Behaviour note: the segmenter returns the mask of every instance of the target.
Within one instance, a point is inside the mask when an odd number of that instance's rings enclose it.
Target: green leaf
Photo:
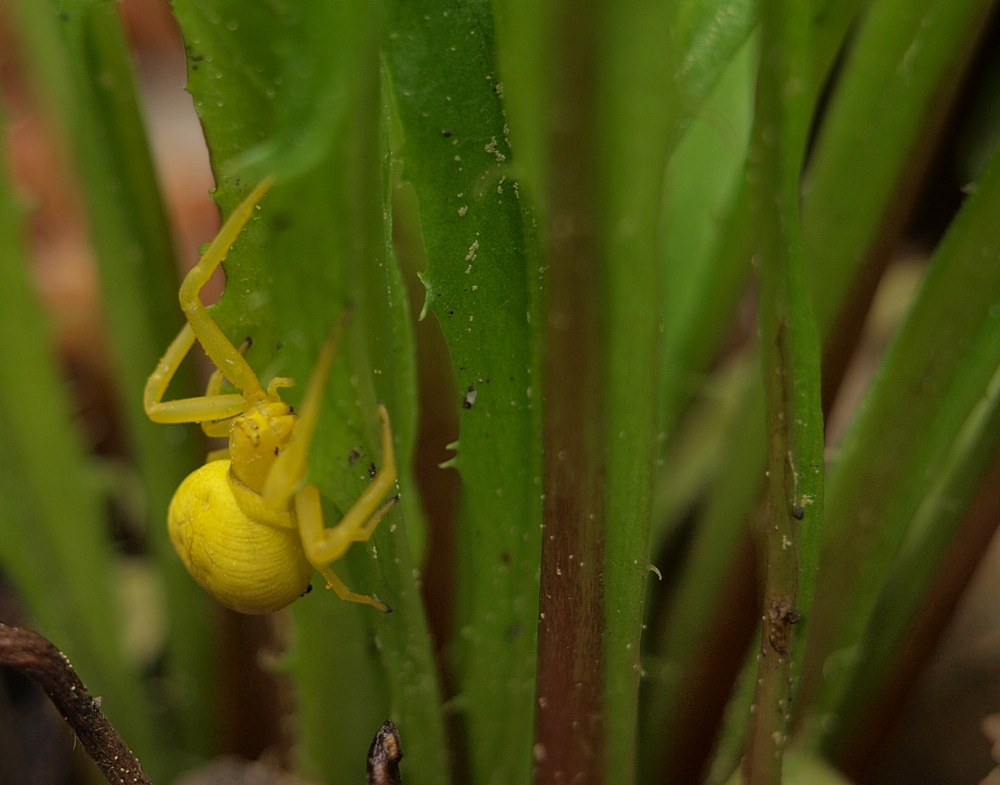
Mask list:
[[[452,462],[462,478],[462,498],[456,538],[456,637],[453,650],[460,706],[464,713],[473,782],[527,781],[531,774],[541,509],[539,400],[540,390],[532,324],[537,276],[522,226],[521,195],[501,103],[504,88],[494,60],[492,18],[489,5],[479,2],[445,8],[433,3],[389,3],[386,9],[384,51],[396,115],[403,133],[403,175],[416,192],[426,255],[426,307],[441,323],[461,393],[460,434]]]
[[[878,269],[902,227],[931,148],[968,57],[970,46],[992,4],[989,0],[963,0],[956,2],[924,0],[909,4],[875,2],[866,14],[821,128],[804,187],[803,229],[821,333],[827,341],[852,284],[865,264]]]
[[[286,397],[295,404],[322,343],[347,307],[351,320],[334,365],[310,462],[309,479],[321,488],[328,527],[350,507],[369,482],[369,465],[381,466],[377,402],[384,402],[394,423],[402,503],[383,520],[367,547],[356,547],[333,567],[353,590],[375,594],[397,610],[390,615],[340,601],[330,592],[315,592],[291,606],[296,630],[289,666],[297,682],[305,767],[330,782],[353,782],[385,711],[397,722],[406,750],[402,774],[409,783],[446,783],[447,764],[434,658],[419,595],[410,540],[412,527],[419,543],[423,537],[410,467],[415,425],[413,349],[404,293],[388,244],[386,151],[377,16],[373,2],[336,7],[321,3],[274,7],[223,1],[209,4],[177,1],[173,6],[187,43],[190,88],[206,133],[219,186],[216,198],[229,210],[265,172],[275,172],[278,181],[226,262],[227,291],[212,313],[234,342],[255,339],[247,357],[265,381],[275,375],[293,376],[299,383]]]
[[[941,412],[932,429],[929,441],[937,442],[933,451],[941,456],[929,476],[933,477],[910,523],[899,558],[888,577],[863,638],[858,667],[840,705],[843,719],[824,746],[832,760],[870,714],[869,708],[887,684],[891,684],[913,627],[928,610],[930,593],[936,579],[947,567],[946,558],[969,504],[985,481],[984,474],[1000,450],[1000,301],[990,313],[944,399],[965,398],[967,389],[980,389],[984,392],[960,427],[953,421],[962,411],[952,406]]]
[[[983,395],[990,377],[981,372],[956,388],[956,382],[977,359],[969,353],[977,338],[985,330],[1000,297],[1000,238],[994,217],[1000,204],[1000,155],[994,154],[987,169],[938,248],[917,299],[888,352],[842,444],[839,458],[831,472],[827,499],[828,529],[824,534],[824,548],[814,629],[804,686],[815,696],[814,726],[806,731],[815,742],[831,724],[823,719],[836,712],[857,662],[858,648],[887,576],[896,560],[913,517],[926,492],[925,478],[936,475],[948,444]],[[953,424],[942,433],[936,430],[948,421]]]
[[[603,521],[604,679],[605,776],[608,782],[634,782],[640,670],[639,653],[647,575],[654,461],[659,447],[657,439],[661,303],[658,229],[664,170],[678,132],[679,102],[671,57],[663,50],[674,20],[673,9],[663,3],[638,1],[610,5],[596,21],[602,36],[596,122],[603,202],[599,214],[603,232],[603,263],[598,279],[590,282],[597,292],[603,282],[601,312],[604,335],[598,346],[604,349],[602,403],[604,504]]]
[[[835,259],[818,245],[818,219],[825,214],[810,203],[826,191],[844,200],[845,210],[852,210],[858,203],[846,194],[878,192],[886,206],[896,198],[896,189],[909,167],[910,153],[892,151],[895,169],[883,170],[881,139],[920,139],[916,133],[925,129],[932,103],[926,98],[949,85],[948,60],[931,47],[914,46],[914,37],[899,43],[898,57],[908,51],[914,54],[910,70],[924,74],[922,58],[926,53],[936,63],[914,88],[901,75],[896,61],[884,59],[882,37],[867,34],[862,26],[853,56],[849,58],[842,78],[845,84],[855,82],[878,97],[871,106],[880,108],[883,101],[907,107],[901,114],[876,111],[869,115],[858,114],[853,121],[860,132],[880,140],[879,146],[825,140],[827,126],[846,127],[838,114],[857,102],[848,99],[846,87],[836,95],[819,130],[819,142],[803,203],[803,229],[808,261],[819,259],[826,269],[840,265],[828,284],[824,273],[812,275],[812,294],[821,335],[831,334],[833,315],[840,312],[847,291],[835,283],[842,278],[852,281],[869,245],[874,246],[885,232],[884,210],[868,209],[850,213],[855,226],[845,233],[855,238],[849,245],[834,237],[841,254]],[[729,517],[722,518],[713,511],[719,508],[717,498],[738,501],[739,489],[753,487],[762,470],[763,445],[758,442],[756,459],[749,444],[743,448],[743,459],[726,462],[720,470],[706,510],[697,526],[691,560],[684,566],[675,601],[693,609],[691,597],[713,597],[720,590],[712,578],[728,575],[728,566],[714,568],[708,565],[714,551],[723,557],[734,552],[734,544],[726,544],[725,535],[704,530],[722,524],[733,538],[741,536],[744,530]],[[817,6],[813,14],[813,79],[808,88],[810,95],[817,95],[857,4],[852,1]],[[696,652],[712,626],[712,616],[674,611],[671,618],[685,626],[665,625],[660,635],[668,661],[682,669],[670,677],[682,686],[691,679],[683,666],[683,652]],[[747,521],[756,498],[750,493],[741,512],[734,507],[726,514]],[[893,90],[903,91],[925,114],[911,112],[908,102],[893,97]],[[872,64],[863,77],[852,72],[854,60]],[[929,27],[908,25],[911,35],[926,34]],[[883,13],[897,13],[903,6],[889,2]],[[906,6],[917,20],[921,9]],[[744,438],[761,431],[748,426]],[[821,182],[826,178],[836,178],[836,184]],[[848,178],[839,175],[849,169],[853,174]],[[741,454],[737,446],[732,446],[734,456]],[[955,36],[956,46],[961,46],[961,36]],[[835,147],[839,152],[835,159],[831,154]]]
[[[664,311],[660,405],[664,440],[669,442],[679,419],[715,357],[750,269],[749,228],[740,218],[747,215],[747,196],[743,182],[752,111],[753,78],[756,68],[757,40],[749,39],[733,59],[676,146],[666,170],[661,221],[661,241]],[[655,527],[665,522],[654,521],[653,553],[658,551]]]

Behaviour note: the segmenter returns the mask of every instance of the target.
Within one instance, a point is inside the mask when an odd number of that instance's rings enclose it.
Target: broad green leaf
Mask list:
[[[381,466],[377,402],[384,402],[393,420],[402,503],[384,519],[367,547],[357,546],[333,568],[356,592],[373,593],[396,610],[384,616],[370,607],[340,602],[331,592],[316,591],[291,606],[296,629],[289,662],[298,690],[305,770],[332,782],[355,782],[372,737],[387,714],[397,722],[406,750],[402,776],[410,783],[446,783],[447,766],[434,660],[416,581],[417,571],[411,554],[410,529],[423,540],[410,466],[415,424],[413,353],[405,296],[388,245],[385,149],[378,19],[373,2],[334,7],[320,2],[289,6],[177,2],[173,6],[187,44],[190,88],[203,124],[219,186],[216,197],[228,211],[264,173],[275,172],[278,181],[226,262],[227,290],[213,313],[235,343],[253,337],[248,359],[264,379],[285,374],[298,380],[286,399],[297,403],[319,347],[347,308],[351,317],[326,392],[324,411],[311,455],[309,479],[321,488],[328,527],[349,509],[369,481],[369,465]]]
[[[505,89],[495,63],[492,14],[487,3],[467,4],[389,3],[384,22],[384,53],[396,115],[402,130],[403,175],[416,192],[426,257],[426,307],[441,323],[461,394],[460,435],[452,462],[462,480],[462,498],[456,538],[456,634],[453,647],[459,706],[464,715],[473,782],[527,782],[531,773],[541,509],[539,413],[536,406],[541,394],[532,324],[538,271],[530,268],[531,256],[522,225],[521,194],[501,102]]]
[[[732,62],[756,22],[759,3],[755,0],[717,0],[711,3],[700,0],[683,0],[678,4],[674,32],[681,54],[676,63],[676,77],[682,92],[687,98],[681,105],[685,114],[692,116],[698,112],[699,105],[712,91],[721,75],[731,68]]]

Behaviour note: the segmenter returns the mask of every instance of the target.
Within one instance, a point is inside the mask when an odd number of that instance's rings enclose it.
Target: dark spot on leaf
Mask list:
[[[284,341],[280,341],[276,344],[275,348],[276,350],[280,350],[282,349],[284,345]]]
[[[452,133],[451,129],[442,129],[441,134],[445,137],[451,137]]]
[[[349,454],[348,459],[349,465],[353,465],[361,456],[360,452],[356,449],[352,449],[351,453]]]
[[[513,640],[519,637],[521,633],[521,626],[518,624],[514,624],[509,627],[506,632],[506,636],[508,640]]]
[[[500,553],[500,558],[503,564],[509,565],[511,561],[511,556],[508,551],[504,551]]]
[[[369,464],[368,470],[370,479],[374,480],[377,474],[377,470],[375,465],[373,462]]]
[[[804,519],[805,515],[805,511],[803,507],[799,505],[794,505],[792,508],[792,515],[795,519],[800,520]]]

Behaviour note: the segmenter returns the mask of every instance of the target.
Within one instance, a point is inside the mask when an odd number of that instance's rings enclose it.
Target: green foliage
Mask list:
[[[326,394],[308,479],[320,488],[328,525],[348,510],[380,463],[378,402],[391,413],[400,468],[399,501],[372,537],[335,566],[348,584],[393,606],[390,616],[316,590],[282,614],[290,639],[278,667],[294,689],[296,767],[315,781],[357,783],[371,736],[387,716],[402,734],[404,783],[496,785],[579,777],[615,784],[695,776],[685,751],[716,744],[708,781],[729,781],[745,751],[750,782],[846,782],[836,767],[851,748],[916,623],[1000,442],[1000,153],[994,152],[929,260],[923,282],[839,444],[824,443],[824,422],[885,265],[891,262],[992,1],[686,0],[678,3],[476,0],[467,3],[173,0],[187,55],[188,86],[205,133],[223,217],[268,173],[277,180],[225,261],[226,291],[211,313],[265,382],[276,375],[306,381],[322,343],[346,310],[350,320]],[[150,424],[141,407],[145,379],[182,323],[171,243],[138,107],[129,54],[115,4],[94,0],[10,2],[26,69],[85,195],[130,452],[143,488],[148,562],[162,579],[167,622],[160,683],[125,652],[105,487],[77,429],[20,248],[22,213],[5,182],[0,189],[0,451],[0,561],[38,628],[66,652],[157,780],[221,753],[224,735],[211,698],[219,683],[213,608],[174,557],[162,520],[173,491],[202,451],[194,428]],[[442,471],[456,471],[461,485],[446,577],[455,612],[444,640],[433,640],[420,576],[440,562],[443,521],[426,521],[414,458],[421,419],[414,320],[439,324],[459,391],[448,395],[461,432]],[[423,253],[419,318],[394,253],[393,217],[402,187],[415,194]],[[747,615],[728,602],[758,579],[765,603]],[[192,395],[194,374],[180,375],[168,396]],[[756,324],[747,327],[747,280],[752,277]],[[648,576],[669,563],[662,585]]]
[[[490,5],[478,2],[444,11],[435,3],[388,3],[383,32],[384,56],[395,114],[402,132],[403,175],[418,197],[427,268],[420,276],[426,288],[425,312],[433,313],[442,326],[462,398],[459,441],[449,447],[457,452],[448,464],[458,470],[462,483],[457,539],[455,640],[452,647],[452,663],[457,680],[458,707],[467,721],[471,768],[475,781],[524,781],[530,777],[534,702],[537,601],[541,529],[541,450],[538,407],[542,392],[532,325],[538,323],[536,300],[539,281],[528,228],[523,225],[517,167],[502,110],[503,85],[497,68]]]

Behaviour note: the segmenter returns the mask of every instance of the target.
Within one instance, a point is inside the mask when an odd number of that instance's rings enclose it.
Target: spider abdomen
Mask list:
[[[230,460],[211,461],[189,475],[179,487],[171,503],[168,515],[168,525],[171,541],[188,570],[198,583],[225,606],[242,613],[268,613],[285,607],[305,592],[314,569],[305,556],[297,528],[278,526],[250,517],[238,503],[230,485]]]

